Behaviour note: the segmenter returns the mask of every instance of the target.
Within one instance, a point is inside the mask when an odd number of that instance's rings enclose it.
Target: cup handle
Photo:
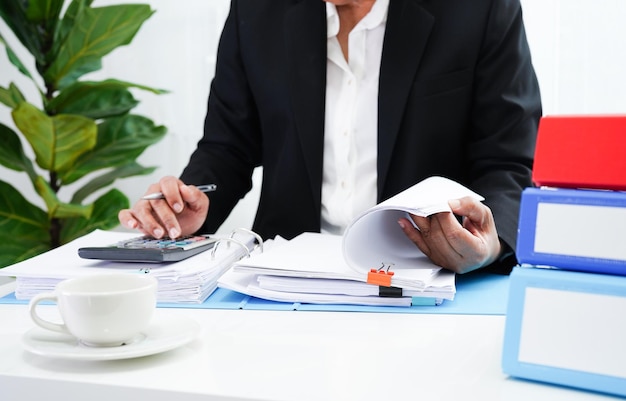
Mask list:
[[[29,309],[30,315],[33,321],[39,326],[46,329],[67,334],[71,334],[70,333],[65,324],[59,324],[48,321],[40,317],[37,313],[36,309],[38,304],[43,301],[50,301],[57,302],[57,296],[53,293],[43,293],[37,295],[33,297],[29,303]]]

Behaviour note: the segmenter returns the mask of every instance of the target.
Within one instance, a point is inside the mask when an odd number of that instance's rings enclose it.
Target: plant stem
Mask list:
[[[57,194],[60,188],[60,186],[58,182],[58,178],[56,172],[54,171],[50,171],[49,178],[49,184],[52,190]]]
[[[61,245],[60,242],[60,235],[61,227],[60,220],[57,218],[52,218],[50,222],[50,241],[51,249],[57,248],[57,247]]]
[[[51,248],[55,248],[61,245],[60,233],[61,229],[61,221],[57,218],[52,218],[50,221],[50,227],[49,231],[50,235],[50,242]],[[50,173],[49,184],[51,188],[55,193],[55,194],[59,192],[60,187],[57,176],[56,172],[52,171]]]

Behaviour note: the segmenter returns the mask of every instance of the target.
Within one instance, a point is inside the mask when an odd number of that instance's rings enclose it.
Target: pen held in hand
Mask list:
[[[201,185],[196,188],[200,190],[200,191],[205,193],[214,191],[218,188],[216,184],[209,184],[207,185]],[[160,192],[155,192],[157,193],[152,193],[144,196],[140,199],[145,200],[149,200],[164,199],[164,195]]]

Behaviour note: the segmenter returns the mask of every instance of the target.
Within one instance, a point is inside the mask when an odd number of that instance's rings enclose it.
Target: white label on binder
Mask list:
[[[626,208],[617,207],[547,203],[539,203],[537,211],[536,230],[534,249],[537,253],[555,254],[573,256],[605,259],[626,260],[626,236],[624,232],[626,225]]]
[[[626,325],[623,320],[626,313],[626,298],[616,296],[530,287],[526,289],[518,359],[522,362],[622,378],[626,378],[626,348],[623,343],[626,338]]]

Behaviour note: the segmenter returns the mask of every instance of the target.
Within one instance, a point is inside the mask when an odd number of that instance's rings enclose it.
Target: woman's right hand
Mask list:
[[[172,238],[176,238],[194,233],[199,230],[206,218],[209,206],[209,199],[207,195],[192,185],[187,185],[177,178],[172,176],[165,176],[157,183],[150,186],[145,194],[160,192],[164,194],[165,199],[147,200],[139,199],[131,209],[123,209],[118,214],[119,221],[125,227],[138,230],[155,238],[161,238],[166,235]]]

